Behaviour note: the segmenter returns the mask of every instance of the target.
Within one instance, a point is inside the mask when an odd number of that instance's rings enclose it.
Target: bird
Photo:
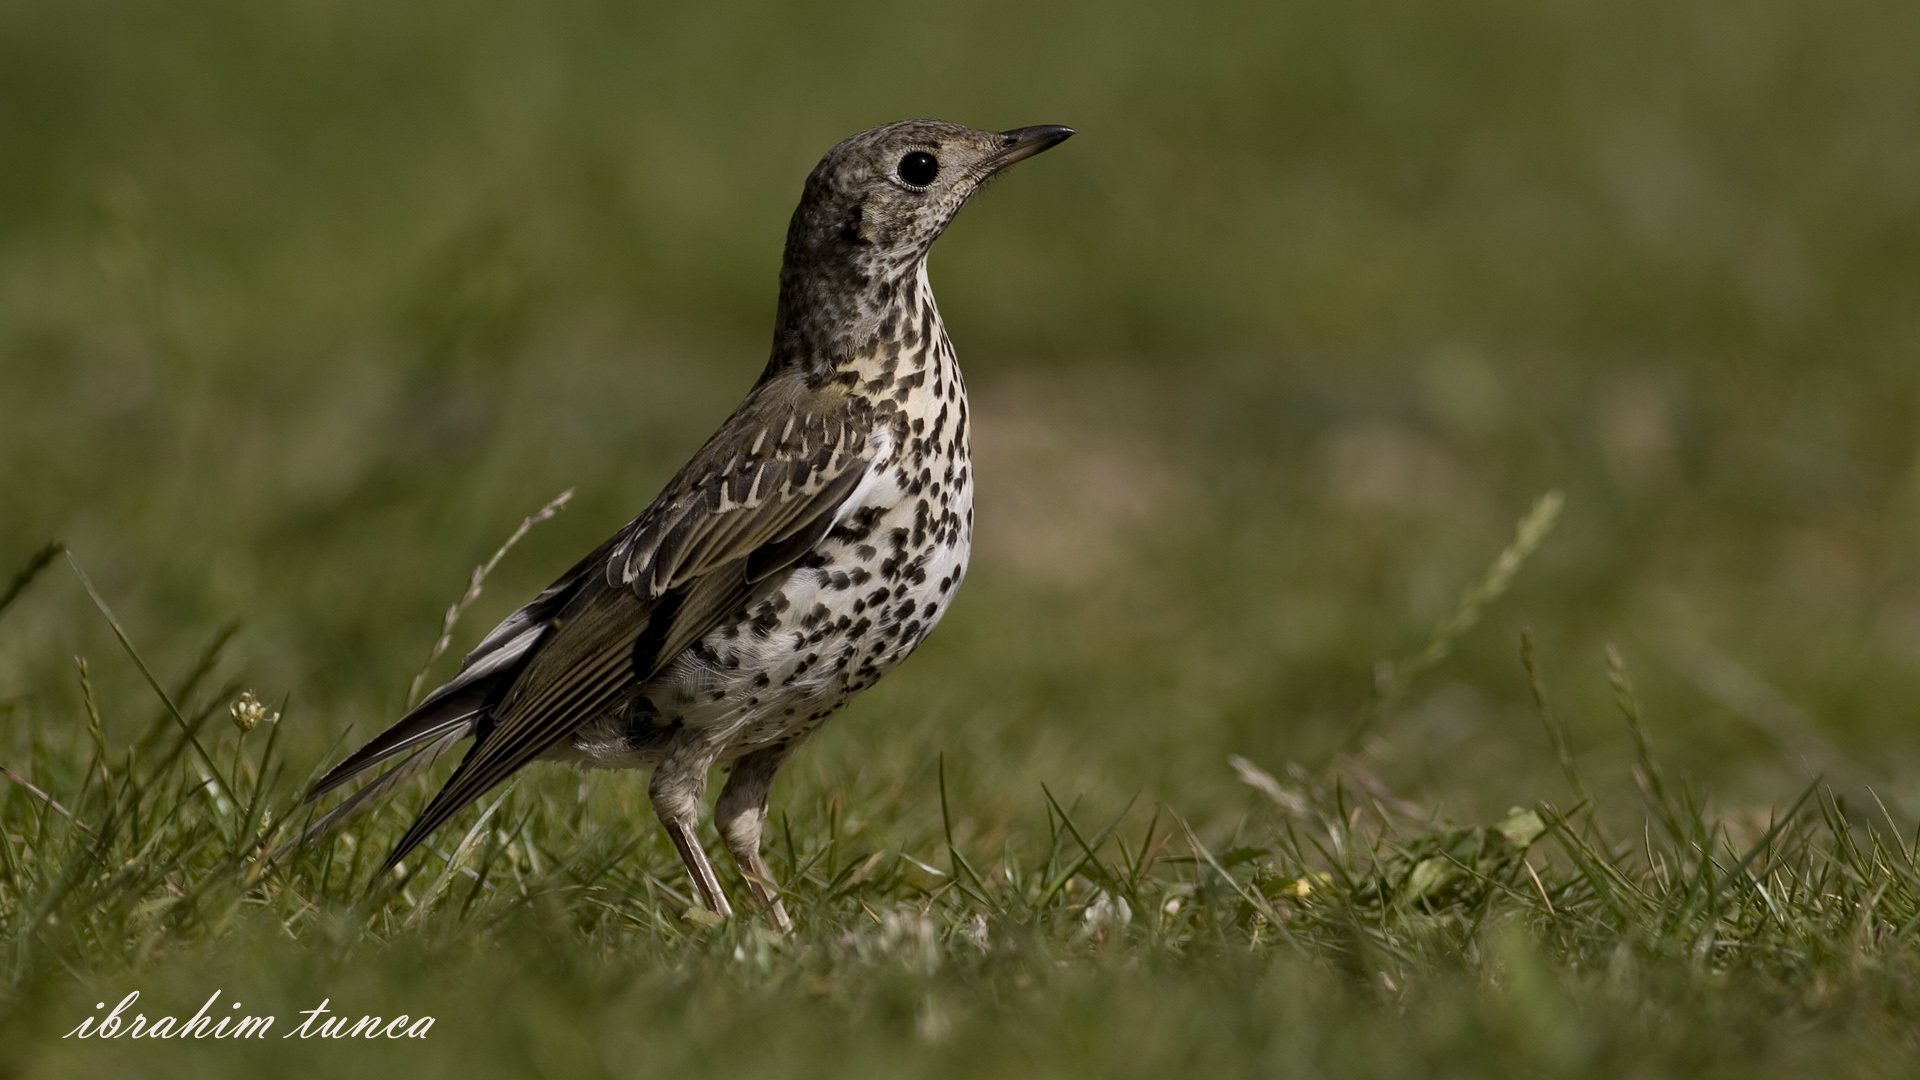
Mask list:
[[[461,740],[473,739],[462,760],[389,854],[376,881],[464,808],[535,759],[590,768],[650,768],[649,799],[707,912],[731,919],[732,907],[696,830],[710,770],[730,769],[713,809],[714,825],[760,909],[781,933],[793,926],[759,848],[773,780],[784,763],[823,723],[912,652],[945,614],[967,569],[973,522],[968,403],[961,373],[927,279],[928,252],[971,196],[1008,167],[1060,144],[1076,132],[1055,124],[990,132],[934,119],[910,119],[861,131],[831,148],[807,177],[786,235],[770,360],[737,409],[640,514],[484,636],[449,680],[310,785],[309,804],[379,766],[400,759],[307,830],[302,841],[367,801],[388,795]]]

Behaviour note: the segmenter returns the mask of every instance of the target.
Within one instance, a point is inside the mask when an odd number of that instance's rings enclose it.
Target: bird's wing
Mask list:
[[[830,528],[837,510],[887,449],[885,430],[855,411],[844,396],[808,390],[793,381],[764,384],[677,477],[614,547],[608,561],[609,583],[629,585],[642,598],[657,598],[721,566],[756,555],[749,575],[756,581],[799,555]],[[785,540],[793,550],[777,547]]]
[[[643,514],[608,543],[603,576],[582,578],[490,715],[474,747],[389,857],[389,867],[457,811],[615,702],[632,684],[650,677],[744,603],[754,583],[798,559],[828,532],[859,485],[881,465],[888,445],[840,398],[764,383]]]

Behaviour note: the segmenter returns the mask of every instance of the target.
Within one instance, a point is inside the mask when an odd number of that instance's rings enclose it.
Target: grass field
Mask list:
[[[657,6],[585,1],[127,5],[23,2],[0,12],[0,767],[0,1075],[690,1075],[1909,1076],[1920,1047],[1920,76],[1920,9],[1890,0],[1210,5]],[[574,497],[508,551],[464,610],[433,673],[640,507],[728,411],[763,364],[782,232],[807,168],[842,135],[912,114],[998,127],[1066,122],[1082,134],[976,199],[939,246],[931,270],[974,397],[979,536],[966,590],[925,648],[831,725],[781,776],[770,856],[801,926],[790,938],[699,919],[638,778],[538,767],[444,831],[394,890],[368,893],[370,869],[426,798],[425,785],[323,847],[270,867],[257,858],[315,769],[398,714],[474,567],[560,491]],[[215,990],[277,1026],[249,1043],[61,1039],[135,989],[144,1014],[187,1017]],[[280,1039],[324,998],[340,1014],[434,1016],[425,1040]],[[266,716],[243,733],[232,707],[251,692]]]

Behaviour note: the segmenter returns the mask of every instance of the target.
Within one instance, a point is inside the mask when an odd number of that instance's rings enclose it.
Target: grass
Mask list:
[[[655,1039],[698,1065],[840,1075],[849,1059],[934,1074],[990,1068],[1066,1074],[1289,1066],[1327,1072],[1517,1070],[1536,1075],[1717,1074],[1796,1065],[1844,1075],[1894,1075],[1914,1049],[1910,1017],[1920,968],[1920,833],[1906,838],[1890,814],[1859,824],[1819,779],[1765,820],[1727,821],[1695,785],[1665,777],[1626,664],[1611,650],[1609,677],[1632,741],[1645,824],[1639,835],[1616,835],[1591,800],[1525,645],[1541,717],[1576,801],[1515,808],[1488,826],[1452,827],[1383,785],[1363,751],[1281,779],[1236,756],[1233,768],[1267,803],[1210,844],[1171,803],[1096,816],[1042,788],[1039,820],[991,848],[956,840],[944,759],[935,770],[940,819],[914,827],[896,807],[844,808],[838,798],[778,822],[771,859],[801,928],[783,938],[752,917],[726,923],[693,905],[671,847],[631,825],[638,807],[548,773],[520,778],[388,881],[371,879],[378,859],[418,807],[370,816],[278,863],[268,853],[307,817],[277,745],[285,718],[247,695],[200,691],[224,641],[172,692],[150,680],[163,714],[131,745],[109,746],[83,661],[89,742],[31,763],[45,787],[9,770],[4,893],[8,1023],[18,1035],[107,1014],[80,1001],[164,973],[157,1001],[184,978],[257,983],[276,1003],[355,990],[366,1009],[506,1012],[515,1035],[465,1033],[450,1053],[353,1049],[375,1067],[455,1071],[504,1058],[599,1073],[657,1069]],[[1409,662],[1386,666],[1360,721],[1371,721],[1480,619],[1552,528],[1561,499],[1542,497],[1493,564]],[[34,1071],[183,1065],[218,1072],[309,1060],[306,1046],[160,1052],[44,1043],[18,1062]],[[140,672],[150,668],[97,592],[94,600]],[[1359,1036],[1368,1022],[1396,1029],[1384,1040]],[[474,573],[467,603],[499,555]],[[36,556],[19,584],[53,561]]]
[[[26,1],[0,18],[0,767],[0,1074],[702,1074],[1897,1075],[1915,1052],[1914,841],[1920,806],[1920,332],[1915,9],[1891,0],[1530,4],[1507,1],[1146,5],[655,5],[593,0],[198,5],[192,10]],[[448,828],[393,893],[367,891],[369,868],[426,797],[426,782],[307,853],[266,866],[257,853],[304,822],[298,784],[392,716],[490,625],[633,514],[731,407],[762,363],[781,233],[805,169],[849,131],[911,114],[1001,126],[1064,121],[1082,134],[989,190],[940,243],[931,272],[970,380],[980,492],[976,557],[965,590],[926,648],[837,719],[781,776],[771,857],[802,923],[792,939],[685,918],[684,884],[635,778],[540,767]],[[355,1014],[435,1014],[427,1041],[157,1045],[59,1039],[106,999],[188,1014],[214,990],[288,1023],[324,998]],[[501,538],[564,490],[574,497],[495,561]]]

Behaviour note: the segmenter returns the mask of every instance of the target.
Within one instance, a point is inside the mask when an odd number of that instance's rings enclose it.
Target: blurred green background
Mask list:
[[[568,486],[577,500],[511,554],[456,637],[454,653],[640,508],[748,387],[764,362],[784,226],[811,163],[851,131],[917,114],[993,128],[1065,122],[1081,134],[977,198],[935,250],[931,272],[975,398],[979,533],[973,572],[951,615],[916,658],[836,721],[784,776],[775,806],[835,790],[891,791],[933,821],[936,752],[981,834],[1039,810],[1038,784],[1116,806],[1137,791],[1218,824],[1253,805],[1224,759],[1323,764],[1370,690],[1376,661],[1414,652],[1544,489],[1565,491],[1562,525],[1484,624],[1373,728],[1372,761],[1396,791],[1462,820],[1564,792],[1518,664],[1518,629],[1534,627],[1544,675],[1591,776],[1624,783],[1628,736],[1609,707],[1601,648],[1616,641],[1640,684],[1664,758],[1736,806],[1780,803],[1815,774],[1920,813],[1920,9],[1896,0],[1488,0],[1227,4],[649,4],[580,0],[152,4],[27,0],[0,11],[0,570],[55,536],[68,542],[157,667],[178,674],[229,620],[244,622],[224,672],[289,707],[288,746],[303,765],[391,720],[465,577],[525,515]],[[103,697],[136,702],[137,682],[70,574],[47,576],[0,623],[0,761],[78,737],[73,655],[91,656]]]
[[[1391,788],[1452,821],[1488,821],[1512,803],[1567,798],[1519,664],[1519,629],[1533,626],[1544,678],[1601,806],[1625,808],[1630,741],[1611,706],[1602,647],[1616,641],[1644,695],[1660,759],[1760,821],[1821,772],[1844,797],[1877,792],[1909,826],[1920,807],[1920,50],[1920,7],[1901,0],[1359,0],[1345,4],[645,4],[584,0],[17,2],[0,5],[0,576],[52,537],[67,541],[164,678],[178,680],[224,625],[243,623],[215,678],[289,704],[283,745],[300,769],[391,719],[472,566],[563,487],[577,500],[509,555],[455,636],[454,654],[639,509],[729,410],[764,364],[784,223],[817,156],[853,130],[921,114],[992,128],[1067,122],[1082,134],[983,193],[936,249],[932,275],[973,391],[980,524],[971,580],[936,636],[788,767],[773,802],[808,828],[844,812],[929,858],[942,821],[934,764],[944,754],[960,840],[975,852],[1045,833],[1041,785],[1096,812],[1140,793],[1222,840],[1261,800],[1226,764],[1325,766],[1371,691],[1378,661],[1415,652],[1544,489],[1566,492],[1562,523],[1489,616],[1372,727],[1364,757]],[[1819,1018],[1878,985],[1863,1028],[1775,1023],[1781,1005],[1752,987],[1655,1020],[1633,997],[1568,999],[1520,957],[1493,982],[1436,980],[1399,1023],[1305,961],[1185,968],[1160,953],[1069,967],[989,958],[982,978],[874,969],[865,988],[732,966],[728,946],[516,940],[466,967],[458,926],[384,953],[266,935],[160,955],[137,981],[170,1006],[221,985],[290,1017],[323,995],[445,1015],[441,1047],[337,1059],[428,1074],[713,1067],[1039,1074],[1245,1073],[1255,1059],[1374,1074],[1702,1074],[1763,1058],[1777,1074],[1832,1066],[1827,1038],[1851,1045],[1853,1068],[1898,1075],[1914,1006],[1898,971],[1798,999]],[[115,747],[151,718],[146,692],[73,577],[57,566],[0,618],[0,764],[77,763],[87,745],[74,655],[87,656]],[[51,1040],[126,975],[44,981],[12,1028],[43,1035],[40,1071],[97,1075],[105,1053]],[[127,1050],[123,1071],[248,1067],[248,1056]],[[641,777],[599,775],[597,805],[637,805]],[[280,1069],[312,1061],[276,1042]]]

